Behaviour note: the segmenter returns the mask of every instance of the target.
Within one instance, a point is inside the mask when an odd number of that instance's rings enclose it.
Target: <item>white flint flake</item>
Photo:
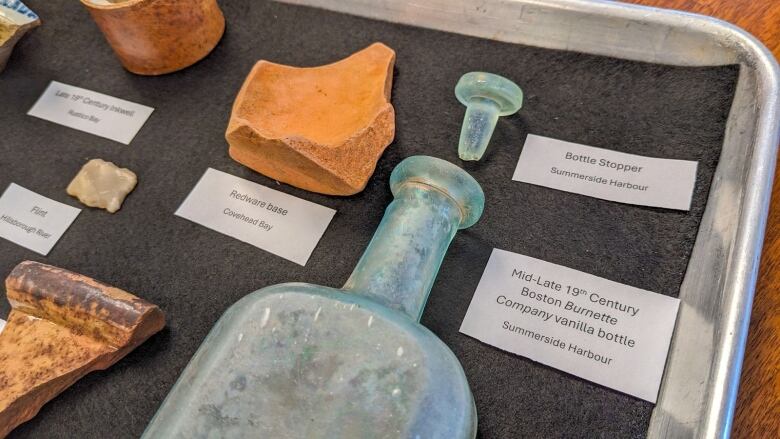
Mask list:
[[[93,159],[85,164],[67,187],[67,193],[78,198],[84,204],[91,207],[103,208],[112,213],[119,210],[125,198],[135,187],[137,183],[137,175],[127,168],[120,168],[114,164],[100,159]]]

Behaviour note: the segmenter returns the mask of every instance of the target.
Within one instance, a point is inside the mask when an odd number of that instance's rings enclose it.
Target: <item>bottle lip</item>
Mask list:
[[[470,101],[474,98],[483,98],[491,100],[498,106],[500,116],[507,116],[516,113],[522,107],[523,97],[522,89],[515,83],[509,79],[499,75],[491,73],[478,71],[464,74],[459,80],[455,88],[455,94],[459,101],[464,105],[468,106]]]
[[[469,174],[459,167],[447,161],[429,156],[412,156],[405,159],[395,167],[390,177],[391,192],[396,195],[401,186],[410,183],[416,183],[429,186],[453,199],[461,212],[461,220],[458,229],[464,229],[470,227],[478,221],[482,214],[485,202],[484,193],[478,182]]]

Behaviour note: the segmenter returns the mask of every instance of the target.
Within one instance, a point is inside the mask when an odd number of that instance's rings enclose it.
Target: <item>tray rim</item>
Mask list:
[[[753,36],[733,24],[711,17],[679,11],[599,0],[360,0],[279,0],[285,3],[311,6],[365,17],[491,39],[552,49],[560,49],[663,64],[694,66],[740,64],[740,74],[724,137],[723,148],[694,247],[680,290],[681,304],[659,396],[648,430],[647,438],[728,437],[731,429],[770,200],[780,133],[780,68],[770,51]]]

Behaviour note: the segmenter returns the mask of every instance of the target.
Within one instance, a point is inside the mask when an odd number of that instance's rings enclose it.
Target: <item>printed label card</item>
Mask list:
[[[494,249],[459,331],[483,342],[594,382],[654,403],[657,397],[679,306],[678,299],[618,283],[572,269],[515,253]]]
[[[335,214],[334,210],[214,169],[209,168],[179,208],[175,214],[211,229],[253,245],[304,266]]]
[[[116,141],[125,144],[129,144],[150,116],[154,109],[149,107],[86,89],[52,81],[27,114],[55,123]]]
[[[55,201],[13,183],[12,182],[0,198],[0,237],[46,256],[80,213],[80,209]]]
[[[654,158],[619,152],[529,134],[525,143],[513,176],[513,180],[622,203],[685,210],[689,210],[695,184],[698,163],[694,161]]]

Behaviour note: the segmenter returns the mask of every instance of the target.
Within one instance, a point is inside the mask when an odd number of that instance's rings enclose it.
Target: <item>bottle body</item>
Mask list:
[[[257,291],[233,305],[215,326],[179,379],[144,434],[145,438],[269,437],[304,438],[473,438],[476,433],[476,414],[472,396],[463,370],[452,352],[428,330],[399,313],[377,304],[365,297],[325,287],[303,284],[282,284]]]

